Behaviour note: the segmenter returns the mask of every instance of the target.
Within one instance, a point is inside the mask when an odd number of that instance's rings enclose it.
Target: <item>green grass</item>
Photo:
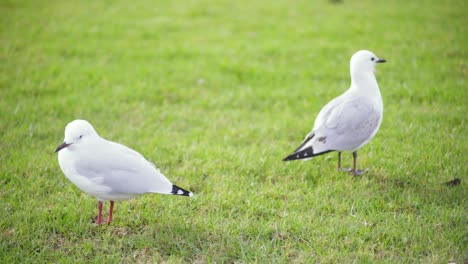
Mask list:
[[[341,1],[240,1],[70,1],[23,1],[1,0],[0,5],[0,251],[0,263],[140,262],[245,263],[347,263],[448,263],[451,259],[461,264],[468,261],[467,179],[468,174],[467,97],[468,52],[466,1]],[[97,200],[77,190],[60,171],[54,149],[62,142],[65,124],[77,118],[88,119],[103,137],[132,147],[157,164],[172,182],[195,192],[194,198],[148,195],[115,204],[115,222],[108,226],[97,226],[91,222],[97,213]],[[378,79],[385,105],[384,121],[377,136],[359,152],[359,164],[371,171],[358,179],[336,171],[336,153],[325,155],[308,162],[281,162],[311,129],[315,117],[324,104],[347,89],[349,82],[349,58],[358,49],[369,49],[389,61],[378,67]],[[450,188],[442,183],[460,177],[461,185]],[[351,156],[346,153],[344,163],[351,165]]]

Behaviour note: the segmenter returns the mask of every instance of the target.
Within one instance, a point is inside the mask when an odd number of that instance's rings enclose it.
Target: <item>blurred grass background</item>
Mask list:
[[[466,1],[266,1],[262,0],[242,1],[14,1],[0,0],[0,179],[1,185],[0,262],[66,262],[267,263],[353,262],[440,263],[468,261],[466,188],[467,172],[467,74]],[[61,174],[54,149],[62,142],[65,125],[78,117],[90,121],[101,136],[133,148],[158,165],[169,179],[197,194],[193,199],[156,195],[148,195],[115,205],[115,221],[111,226],[98,227],[91,223],[98,211],[95,199],[79,191]],[[282,163],[281,159],[292,151],[310,130],[321,107],[349,87],[349,57],[359,49],[369,49],[389,62],[378,67],[377,77],[384,100],[384,121],[375,139],[360,151],[359,164],[371,172],[357,179],[336,171],[336,154],[329,154],[307,162]],[[451,189],[442,183],[459,177],[462,184]],[[351,164],[351,155],[345,155],[345,163]]]

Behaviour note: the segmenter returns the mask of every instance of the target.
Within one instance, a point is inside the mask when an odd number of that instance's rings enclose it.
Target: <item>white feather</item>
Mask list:
[[[383,116],[383,103],[378,85],[374,74],[375,70],[375,65],[378,59],[372,52],[363,50],[355,53],[351,59],[350,65],[351,79],[351,86],[346,92],[332,100],[321,109],[315,121],[312,131],[307,135],[305,140],[300,148],[296,152],[312,147],[314,154],[329,151],[354,151],[360,148],[369,142],[375,135],[379,129]],[[311,140],[310,135],[315,135]]]
[[[60,150],[58,155],[59,165],[67,178],[83,191],[96,197],[100,200],[112,200],[117,201],[131,198],[137,195],[147,193],[155,193],[170,194],[172,190],[172,184],[152,163],[148,161],[139,153],[123,145],[103,139],[99,136],[91,125],[87,121],[81,120],[76,120],[67,125],[65,133],[65,142],[72,145]]]

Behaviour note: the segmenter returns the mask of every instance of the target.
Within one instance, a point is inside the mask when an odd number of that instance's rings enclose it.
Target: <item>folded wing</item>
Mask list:
[[[83,158],[77,161],[76,168],[78,173],[85,176],[89,179],[111,188],[111,193],[122,194],[141,194],[151,192],[170,194],[173,188],[171,183],[153,164],[148,161],[139,153],[123,145],[105,140],[104,144],[100,144],[100,148],[94,148],[95,151],[82,156]]]

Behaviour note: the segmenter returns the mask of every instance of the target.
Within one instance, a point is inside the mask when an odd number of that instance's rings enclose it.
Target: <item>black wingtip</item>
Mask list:
[[[295,152],[290,155],[282,160],[283,161],[287,161],[303,159],[309,159],[313,157],[325,154],[329,152],[334,151],[332,150],[325,151],[318,153],[314,153],[314,151],[312,147],[308,147],[300,151]]]
[[[300,151],[295,152],[282,160],[284,161],[288,161],[293,160],[310,158],[314,156],[313,149],[311,146]]]
[[[297,159],[295,155],[295,153],[294,153],[292,154],[291,154],[288,156],[282,159],[282,161],[289,161]]]
[[[182,188],[175,185],[173,185],[172,188],[171,194],[175,195],[186,196],[193,196],[193,193]]]

